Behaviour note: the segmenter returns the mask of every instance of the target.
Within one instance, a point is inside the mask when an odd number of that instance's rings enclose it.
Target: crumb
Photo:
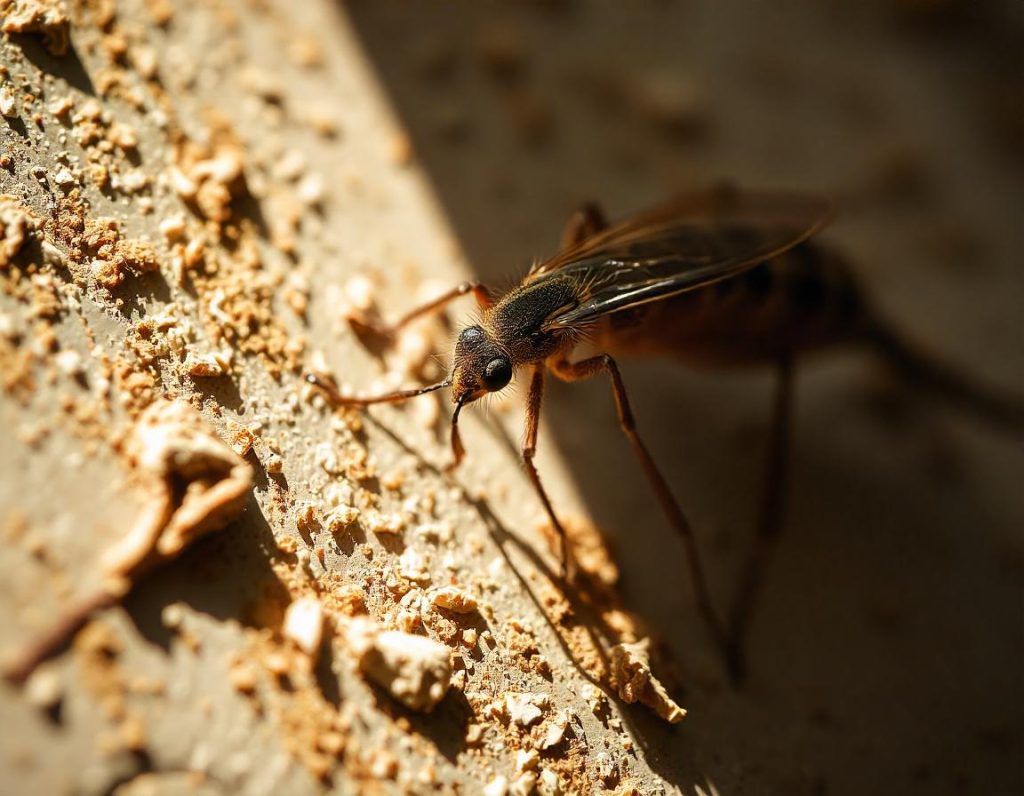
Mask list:
[[[370,619],[349,619],[344,630],[348,648],[357,658],[360,668],[367,677],[388,690],[392,696],[413,710],[429,712],[443,699],[450,685],[452,671],[449,650],[443,644],[424,637],[398,631],[386,631]]]

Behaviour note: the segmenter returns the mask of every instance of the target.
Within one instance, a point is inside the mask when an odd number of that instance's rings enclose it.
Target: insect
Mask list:
[[[849,343],[870,344],[915,379],[996,419],[1020,421],[1019,407],[967,385],[965,380],[921,357],[879,321],[841,257],[809,239],[830,219],[829,203],[812,196],[777,193],[752,193],[723,188],[686,195],[608,227],[596,206],[584,206],[569,220],[559,253],[534,265],[519,284],[499,297],[478,282],[465,282],[430,303],[412,310],[392,325],[370,322],[376,333],[388,337],[414,319],[439,310],[455,298],[473,293],[481,311],[478,321],[460,330],[449,376],[437,384],[367,397],[343,397],[331,381],[316,373],[305,376],[335,405],[364,407],[375,403],[398,402],[450,386],[454,403],[450,436],[455,465],[465,455],[457,423],[462,408],[485,395],[504,389],[521,368],[530,373],[521,459],[557,535],[564,576],[572,562],[564,531],[534,463],[546,374],[571,382],[602,375],[609,378],[620,423],[666,517],[684,544],[697,609],[735,678],[743,672],[743,643],[768,552],[781,527],[795,358],[814,349]],[[731,612],[723,621],[713,608],[693,529],[639,434],[616,358],[635,355],[664,355],[702,365],[769,364],[777,370],[765,490],[755,542],[743,570]],[[574,361],[571,354],[584,339],[601,354]]]

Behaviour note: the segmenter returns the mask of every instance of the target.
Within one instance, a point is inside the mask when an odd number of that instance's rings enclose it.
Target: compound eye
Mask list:
[[[486,388],[491,392],[499,390],[505,387],[511,379],[512,375],[512,366],[510,360],[500,357],[490,360],[485,368],[483,376],[483,381]]]

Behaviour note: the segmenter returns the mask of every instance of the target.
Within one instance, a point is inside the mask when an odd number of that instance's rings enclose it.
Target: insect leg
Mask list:
[[[489,290],[478,281],[465,281],[434,299],[411,310],[393,322],[386,323],[371,317],[359,317],[351,320],[362,332],[368,332],[381,338],[392,340],[401,329],[416,319],[441,310],[454,300],[469,293],[473,293],[480,308],[487,308],[493,303]]]
[[[556,376],[566,381],[577,381],[587,379],[603,371],[607,372],[611,381],[620,427],[627,437],[649,481],[664,512],[671,524],[683,539],[697,608],[712,638],[724,655],[727,650],[727,638],[711,604],[708,587],[692,527],[639,435],[619,369],[611,356],[604,354],[573,363],[563,358],[550,361],[550,367]]]
[[[595,234],[605,229],[608,225],[603,213],[595,203],[586,203],[575,210],[567,223],[562,236],[562,249],[567,249],[576,246]]]
[[[737,595],[729,617],[728,634],[728,664],[735,680],[742,679],[745,670],[744,647],[756,598],[764,576],[768,555],[781,530],[787,481],[789,440],[791,432],[791,413],[793,398],[793,367],[791,357],[786,356],[779,363],[778,376],[773,405],[764,489],[758,527],[753,547],[748,556],[740,577]]]
[[[563,578],[567,578],[571,569],[572,558],[565,530],[554,512],[553,507],[540,479],[539,473],[534,463],[539,426],[540,412],[543,394],[545,372],[542,365],[533,369],[527,404],[525,437],[521,454],[526,471],[546,511],[558,538],[560,550],[559,551]]]

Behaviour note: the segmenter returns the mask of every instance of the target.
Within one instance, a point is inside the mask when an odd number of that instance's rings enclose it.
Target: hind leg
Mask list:
[[[561,250],[572,248],[605,229],[608,225],[604,215],[596,203],[585,203],[575,210],[567,223],[562,236]]]
[[[756,600],[764,578],[768,557],[781,531],[788,473],[788,455],[793,397],[793,366],[791,357],[787,356],[779,362],[776,390],[773,402],[771,428],[762,501],[756,536],[740,576],[736,599],[729,617],[728,632],[728,664],[734,680],[741,680],[745,672],[745,644]]]

